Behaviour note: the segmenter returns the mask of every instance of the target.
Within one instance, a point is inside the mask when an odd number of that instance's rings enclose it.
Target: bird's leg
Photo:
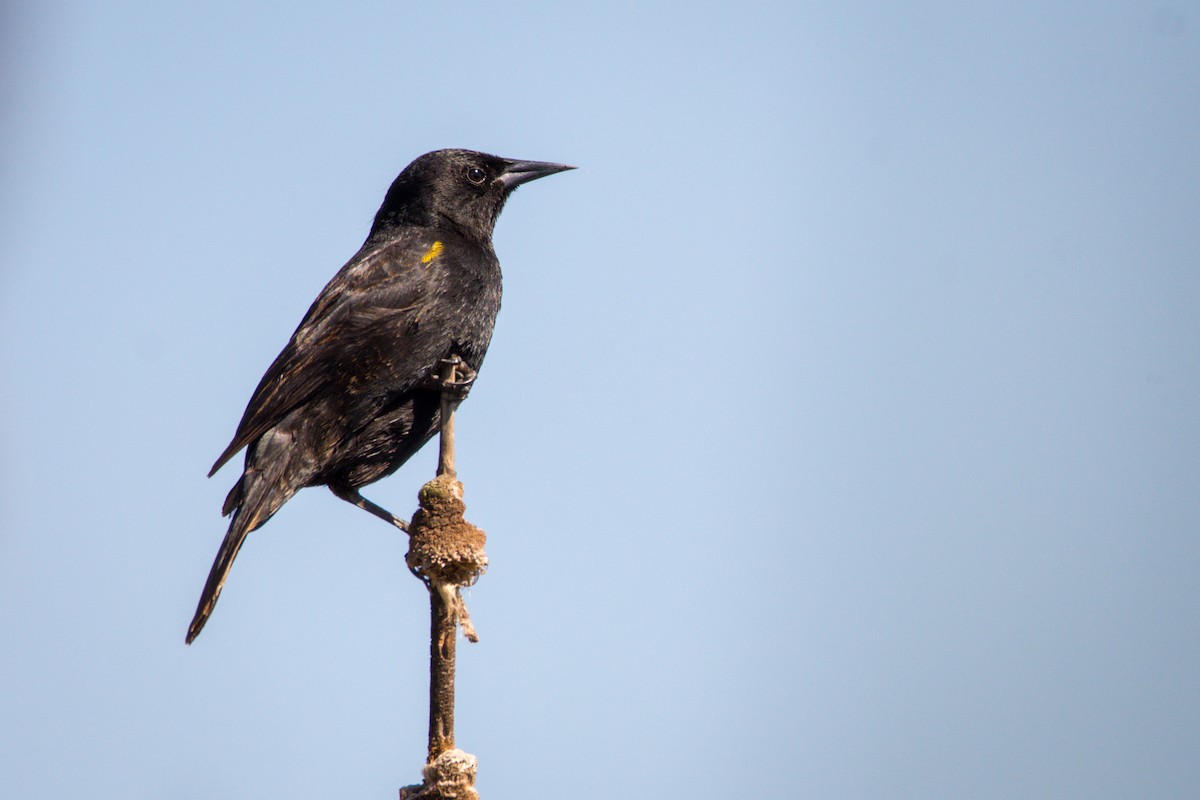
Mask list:
[[[409,524],[385,509],[362,496],[355,488],[334,485],[330,484],[329,488],[336,496],[364,510],[397,527],[403,531],[408,532]]]
[[[466,396],[466,391],[475,376],[474,371],[467,367],[470,372],[463,382],[459,381],[458,375],[465,365],[461,358],[453,355],[441,361],[441,373],[442,387],[441,396],[438,476],[447,475],[452,479],[456,478],[454,439],[454,414],[458,406]]]

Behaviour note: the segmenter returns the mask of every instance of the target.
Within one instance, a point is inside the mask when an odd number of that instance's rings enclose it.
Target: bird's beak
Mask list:
[[[574,166],[547,162],[531,161],[515,161],[508,161],[499,179],[504,185],[506,190],[511,190],[520,185],[539,178],[567,170],[575,169]]]

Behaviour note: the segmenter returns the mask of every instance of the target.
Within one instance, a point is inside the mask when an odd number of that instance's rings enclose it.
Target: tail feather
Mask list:
[[[212,612],[234,561],[249,531],[248,526],[242,524],[242,512],[239,508],[235,513],[225,538],[217,554],[209,574],[193,619],[191,623],[185,641],[190,645],[203,628]]]
[[[246,480],[245,475],[236,482],[227,495],[222,507],[222,516],[229,516],[234,510],[242,505],[244,499],[243,490]]]
[[[244,493],[239,506],[224,513],[234,513],[227,533],[213,563],[185,641],[190,645],[203,628],[214,608],[235,558],[248,534],[265,524],[282,505],[295,494],[298,488],[286,485],[265,486],[259,475],[248,492]],[[243,487],[252,473],[246,473],[237,485]]]
[[[291,458],[285,457],[254,459],[267,464],[267,470],[261,471],[253,464],[248,464],[243,475],[230,492],[223,507],[223,515],[233,514],[227,533],[214,561],[185,640],[190,645],[199,634],[213,610],[235,559],[247,535],[268,521],[307,481],[308,473],[294,468]],[[270,447],[274,442],[260,442],[258,447]]]

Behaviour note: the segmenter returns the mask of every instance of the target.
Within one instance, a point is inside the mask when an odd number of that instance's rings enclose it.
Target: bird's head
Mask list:
[[[450,224],[467,236],[485,242],[489,242],[496,221],[508,197],[517,186],[544,176],[575,168],[564,164],[510,159],[463,149],[447,149],[430,152],[417,158],[393,182],[371,228],[371,237],[385,235],[393,228],[405,225],[436,226]]]

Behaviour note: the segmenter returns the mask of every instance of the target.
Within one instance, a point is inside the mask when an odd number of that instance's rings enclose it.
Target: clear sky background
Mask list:
[[[496,228],[506,293],[491,352],[459,421],[459,459],[472,521],[487,530],[492,568],[468,596],[482,642],[460,646],[458,743],[479,757],[483,797],[1028,798],[1181,798],[1200,792],[1200,4],[1157,2],[530,3],[9,3],[3,6],[0,253],[0,796],[15,798],[386,798],[418,779],[425,748],[428,624],[425,592],[403,567],[404,536],[320,489],[303,491],[245,545],[210,625],[190,649],[182,637],[226,524],[218,510],[237,468],[206,478],[258,380],[321,287],[357,248],[390,181],[417,154],[449,145],[580,166],[519,190]],[[407,515],[435,463],[432,450],[364,493]]]

